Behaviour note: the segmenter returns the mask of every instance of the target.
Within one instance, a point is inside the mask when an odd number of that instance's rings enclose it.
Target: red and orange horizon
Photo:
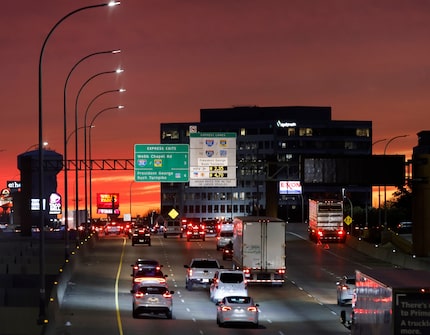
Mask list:
[[[119,54],[94,56],[81,63],[74,71],[67,86],[67,135],[74,131],[74,111],[78,111],[79,127],[83,127],[86,110],[90,121],[100,110],[124,104],[125,109],[106,112],[94,122],[92,149],[94,159],[133,159],[134,144],[160,143],[160,123],[187,122],[198,121],[200,108],[220,108],[241,105],[276,106],[331,106],[333,120],[370,120],[373,124],[373,141],[407,135],[389,144],[386,154],[401,154],[411,159],[413,147],[417,145],[417,133],[428,128],[430,100],[430,84],[428,72],[430,20],[430,3],[398,0],[359,0],[295,1],[273,0],[220,1],[202,0],[194,1],[168,0],[164,1],[122,0],[120,6],[96,8],[80,12],[66,19],[49,38],[43,57],[43,140],[48,142],[51,150],[63,154],[63,93],[67,75],[77,61],[90,54],[103,51],[121,49]],[[0,96],[2,103],[2,141],[0,145],[0,186],[18,178],[17,155],[38,144],[38,61],[43,42],[54,24],[67,14],[79,8],[95,4],[85,0],[64,1],[46,0],[42,3],[25,0],[5,2],[0,13],[2,49],[0,60],[3,66],[0,82]],[[121,213],[129,212],[128,200],[134,171],[104,171],[94,175],[93,192],[119,192],[121,196]],[[133,183],[132,188],[132,214],[143,214],[160,206],[159,184]],[[95,74],[120,69],[124,73],[101,75],[90,82],[76,98],[84,83]],[[101,93],[124,88],[127,92],[105,94],[91,104],[92,100]],[[374,154],[383,154],[385,143],[374,144]],[[74,177],[70,174],[69,199],[73,199]],[[79,129],[79,154],[83,154],[83,134]],[[73,136],[68,147],[68,156],[74,157]],[[61,173],[58,178],[59,192],[63,189]]]

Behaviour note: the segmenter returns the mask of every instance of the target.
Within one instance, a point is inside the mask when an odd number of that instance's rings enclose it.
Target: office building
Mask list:
[[[370,205],[371,185],[356,185],[329,183],[305,183],[306,173],[305,161],[315,158],[372,156],[372,121],[333,120],[331,107],[294,106],[261,107],[257,106],[237,106],[239,107],[200,109],[200,121],[181,123],[161,123],[160,144],[190,144],[190,132],[209,133],[236,133],[236,185],[228,187],[191,187],[189,183],[161,183],[161,209],[165,214],[172,208],[177,209],[182,216],[204,219],[221,218],[231,218],[237,215],[275,215],[281,218],[296,221],[304,220],[306,211],[308,198],[318,194],[336,198],[347,198],[356,205]],[[280,185],[287,185],[287,190],[280,190]],[[315,169],[311,164],[307,169]]]

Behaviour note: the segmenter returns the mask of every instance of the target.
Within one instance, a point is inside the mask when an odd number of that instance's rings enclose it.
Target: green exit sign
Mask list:
[[[134,178],[136,182],[189,182],[189,144],[135,144],[134,153]]]

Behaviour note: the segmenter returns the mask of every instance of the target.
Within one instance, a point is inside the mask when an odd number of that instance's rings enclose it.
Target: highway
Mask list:
[[[67,286],[61,309],[54,325],[50,325],[47,332],[48,335],[102,333],[107,335],[148,333],[161,335],[166,334],[212,335],[219,334],[257,334],[261,332],[272,335],[295,334],[317,335],[326,334],[334,335],[350,333],[339,321],[340,310],[345,309],[349,313],[351,307],[341,307],[336,305],[336,280],[346,274],[353,274],[354,270],[378,267],[390,267],[390,264],[371,258],[352,249],[343,244],[317,245],[307,240],[306,225],[297,223],[289,223],[287,227],[287,279],[284,287],[250,286],[249,293],[260,305],[260,329],[219,328],[215,321],[216,307],[209,299],[208,289],[200,288],[188,292],[185,288],[185,270],[183,265],[188,263],[192,257],[215,257],[227,268],[231,267],[231,261],[223,261],[221,251],[216,250],[215,237],[208,237],[205,242],[197,240],[188,241],[177,237],[170,237],[166,239],[161,235],[152,235],[152,246],[138,245],[132,247],[129,239],[121,237],[100,237],[75,270]],[[175,291],[173,302],[173,319],[169,320],[162,316],[143,317],[139,319],[132,319],[131,302],[131,265],[138,258],[156,258],[163,264],[163,272],[168,275],[168,282],[170,289]]]

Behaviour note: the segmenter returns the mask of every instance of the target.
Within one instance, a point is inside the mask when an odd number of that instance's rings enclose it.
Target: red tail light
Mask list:
[[[250,308],[249,306],[247,310],[251,312],[257,312],[258,311],[256,307],[254,306],[250,306]]]
[[[170,292],[168,291],[166,291],[163,295],[164,298],[171,298],[172,296]]]
[[[225,312],[226,311],[230,311],[231,309],[231,307],[227,306],[222,306],[221,310]]]
[[[250,275],[248,274],[250,274],[250,270],[248,269],[243,269],[244,274]]]
[[[281,274],[285,274],[286,270],[284,269],[278,269],[278,273]]]
[[[136,292],[135,295],[136,298],[141,298],[145,295],[143,293],[139,291],[140,292]]]

